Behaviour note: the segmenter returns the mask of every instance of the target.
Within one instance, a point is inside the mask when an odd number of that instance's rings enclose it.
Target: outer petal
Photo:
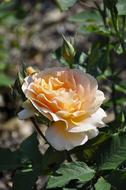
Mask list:
[[[56,121],[58,122],[54,122],[53,125],[48,128],[45,133],[45,136],[48,142],[56,149],[61,151],[62,150],[70,150],[75,147],[81,145],[85,144],[87,142],[88,138],[88,137],[84,132],[78,133],[75,134],[75,133],[68,132],[66,129],[66,126],[64,122],[62,121]]]
[[[81,84],[85,84],[86,85],[85,81],[86,83],[86,81],[90,81],[91,87],[96,87],[97,86],[97,82],[95,78],[89,74],[82,71],[78,69],[73,69],[73,74],[75,78],[77,83]]]
[[[89,93],[97,90],[98,86],[97,82],[95,78],[89,74],[85,73],[82,71],[78,69],[73,69],[73,73],[76,83],[77,84],[82,85],[86,91],[86,95],[87,94]]]
[[[98,127],[104,127],[105,124],[104,123],[102,120],[103,118],[107,117],[107,115],[105,111],[101,108],[100,108],[93,114],[91,115],[93,116],[91,116],[94,123],[98,123],[99,124]]]
[[[33,81],[32,76],[27,76],[24,80],[24,82],[22,86],[22,90],[24,93],[25,94],[30,83]]]
[[[104,122],[102,120],[105,116],[106,118],[106,114],[102,108],[99,108],[97,111],[88,118],[83,120],[82,122],[77,125],[79,126],[73,126],[72,128],[72,125],[69,131],[72,132],[76,132],[74,133],[81,132],[85,132],[87,131],[96,129],[96,127],[102,127],[104,126]]]
[[[89,113],[93,113],[96,112],[101,105],[105,99],[104,93],[102,91],[98,90],[96,92],[95,98],[87,110]]]
[[[56,114],[52,112],[47,108],[47,109],[43,107],[38,106],[34,101],[30,100],[35,108],[43,115],[49,119],[49,120],[58,121],[62,119],[56,115]]]
[[[86,135],[88,136],[88,140],[89,139],[96,137],[99,133],[98,129],[94,127],[94,128],[91,129],[86,132]]]
[[[33,116],[34,116],[34,111],[26,109],[24,109],[18,113],[18,116],[20,120],[23,120],[28,119]]]
[[[62,73],[60,72],[64,72],[68,70],[67,68],[61,67],[53,67],[51,68],[47,68],[44,70],[40,72],[35,76],[38,78],[40,78],[46,76],[52,76],[50,77],[54,76],[58,76]]]

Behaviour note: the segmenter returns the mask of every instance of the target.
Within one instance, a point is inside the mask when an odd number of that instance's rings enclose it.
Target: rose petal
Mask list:
[[[105,116],[106,118],[106,114],[102,108],[99,108],[97,112],[96,112],[86,119],[85,119],[76,126],[70,126],[72,127],[68,130],[71,132],[77,132],[75,133],[79,132],[83,132],[94,129],[97,127],[102,127],[104,126],[104,122],[102,120]]]
[[[60,151],[63,150],[70,150],[75,147],[79,145],[82,145],[86,143],[88,139],[88,137],[84,132],[80,133],[70,133],[66,130],[66,126],[64,122],[62,121],[56,121],[58,122],[54,122],[54,124],[47,129],[45,133],[45,136],[47,140],[55,149]]]
[[[101,108],[99,108],[95,113],[91,115],[92,118],[94,123],[96,123],[101,124],[97,126],[99,127],[103,127],[104,126],[104,122],[101,120],[106,117],[107,117],[107,115],[105,111]]]
[[[47,108],[42,107],[38,106],[35,102],[31,100],[31,101],[34,106],[39,112],[50,120],[57,121],[61,120],[63,118],[61,118],[54,113],[52,112]]]
[[[91,114],[97,111],[98,109],[101,105],[105,99],[104,93],[102,91],[98,90],[97,89],[94,101],[90,104],[89,103],[89,108],[86,110]]]
[[[71,126],[71,128],[69,128],[69,132],[78,133],[82,132],[86,132],[90,130],[97,128],[91,123],[92,121],[90,118],[90,120],[88,118],[88,121],[90,121],[90,124],[89,122],[84,122],[81,123],[76,126],[75,124],[75,126]]]
[[[33,80],[32,76],[27,76],[24,80],[24,82],[22,86],[22,90],[25,94],[29,85]]]
[[[27,109],[24,109],[18,113],[18,116],[20,120],[30,119],[28,118],[33,117],[35,112],[32,111]]]
[[[87,131],[86,132],[87,137],[88,135],[88,139],[90,139],[96,137],[99,133],[98,129],[94,127],[94,128]]]
[[[80,85],[81,84],[84,88],[92,91],[93,90],[95,90],[96,91],[98,87],[98,85],[96,79],[89,74],[85,73],[82,71],[78,69],[73,69],[73,74],[77,85]],[[87,90],[86,91],[87,94]]]

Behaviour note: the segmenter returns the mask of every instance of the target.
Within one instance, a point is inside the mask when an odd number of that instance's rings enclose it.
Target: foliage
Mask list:
[[[58,5],[60,9],[64,11],[71,7],[75,4],[77,0],[68,0],[70,1],[64,0],[56,0],[57,4]]]
[[[84,162],[72,162],[70,163],[62,164],[58,170],[56,171],[56,175],[52,176],[50,176],[47,186],[47,188],[63,187],[66,183],[67,184],[70,180],[77,179],[81,182],[86,182],[90,180],[94,177],[95,172],[94,170],[89,168]]]
[[[117,134],[114,134],[111,139],[111,141],[110,146],[107,146],[106,151],[102,153],[101,157],[101,161],[99,165],[99,168],[102,170],[110,170],[115,169],[120,166],[120,164],[124,162],[125,160],[126,152],[126,148],[125,144],[126,142],[126,138],[125,134],[121,135]]]
[[[101,128],[98,136],[88,141],[85,145],[77,147],[70,151],[57,151],[50,146],[44,153],[40,153],[38,137],[36,132],[22,142],[18,150],[12,151],[8,149],[0,148],[0,171],[12,171],[13,190],[28,189],[26,190],[36,189],[36,182],[39,176],[47,176],[47,183],[45,183],[44,189],[64,189],[62,190],[75,189],[108,190],[112,189],[125,190],[126,184],[126,110],[125,112],[126,104],[126,83],[123,77],[123,73],[126,67],[125,63],[126,45],[126,4],[125,0],[103,0],[101,4],[99,4],[95,1],[94,2],[95,9],[80,12],[72,16],[71,15],[67,22],[75,22],[79,27],[78,32],[90,36],[90,34],[95,35],[87,52],[83,52],[78,49],[72,39],[69,40],[63,36],[63,45],[56,50],[53,54],[53,58],[59,61],[62,66],[66,66],[72,68],[78,68],[95,76],[108,96],[108,97],[104,104],[105,110],[113,114],[113,119],[109,122],[105,128]],[[1,61],[0,68],[0,86],[4,86],[12,84],[11,78],[5,74],[8,57],[6,53],[6,48],[5,48],[3,53],[0,52]],[[23,19],[10,13],[6,13],[0,12],[0,23],[5,23],[8,27],[12,27],[17,23],[17,19]],[[25,72],[25,67],[22,66],[22,72],[19,73],[13,88],[14,95],[24,98],[22,95],[21,88],[22,79]],[[58,7],[64,12],[74,5],[77,1],[75,0],[66,1],[68,0],[57,0]],[[42,124],[49,123],[43,118],[36,114],[35,120],[31,120]],[[43,135],[39,127],[34,123],[36,129],[41,137],[42,139]],[[23,15],[28,14],[18,7],[18,10],[23,11]],[[14,6],[13,2],[10,2],[10,6]],[[4,6],[0,5],[0,10],[2,10]],[[5,42],[3,39],[2,45],[3,47]]]
[[[110,190],[111,189],[111,185],[107,182],[105,181],[103,177],[100,177],[95,185],[95,190],[102,190],[100,189],[106,190]]]

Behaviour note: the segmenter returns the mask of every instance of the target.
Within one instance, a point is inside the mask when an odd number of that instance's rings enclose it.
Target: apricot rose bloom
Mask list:
[[[69,150],[77,146],[85,144],[89,139],[97,136],[99,132],[97,128],[104,126],[102,119],[107,116],[103,109],[100,107],[104,99],[104,95],[102,91],[98,90],[98,86],[97,82],[94,77],[88,74],[76,69],[70,69],[59,67],[57,68],[53,68],[47,69],[38,73],[33,74],[26,77],[22,86],[22,90],[27,98],[32,104],[35,109],[50,120],[53,121],[46,131],[45,136],[47,140],[55,149],[60,150]],[[19,119],[26,119],[34,114],[32,109],[27,108],[19,113]]]

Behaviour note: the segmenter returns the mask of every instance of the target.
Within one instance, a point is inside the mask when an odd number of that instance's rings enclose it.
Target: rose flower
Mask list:
[[[26,119],[34,115],[35,110],[46,117],[52,121],[50,126],[46,129],[45,136],[47,140],[55,149],[60,150],[69,150],[77,146],[85,144],[88,140],[92,138],[97,136],[99,132],[97,128],[104,126],[102,119],[107,116],[103,109],[100,107],[104,99],[104,95],[102,91],[98,90],[98,86],[97,82],[94,77],[88,74],[76,69],[70,69],[60,67],[56,68],[52,68],[27,76],[24,80],[22,87],[22,89],[26,97],[31,103],[35,109],[27,107],[18,114],[20,119]]]

